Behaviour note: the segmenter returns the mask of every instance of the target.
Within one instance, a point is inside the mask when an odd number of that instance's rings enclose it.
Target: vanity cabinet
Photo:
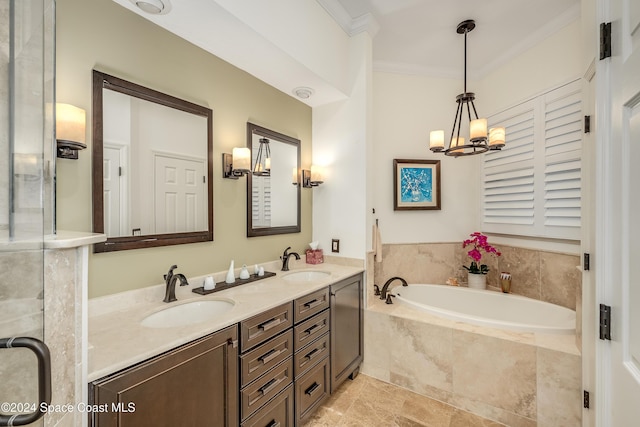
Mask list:
[[[99,427],[220,426],[234,427],[239,425],[238,414],[238,370],[237,325],[234,325],[103,379],[93,382],[90,386],[90,404],[104,411],[90,413],[90,425]]]
[[[358,274],[336,283],[330,286],[331,304],[330,314],[331,330],[331,342],[330,346],[331,352],[331,394],[335,391],[345,379],[349,377],[353,378],[358,374],[360,365],[363,359],[363,316],[364,310],[363,303],[363,274]]]
[[[282,427],[293,426],[293,418],[294,402],[291,394],[294,375],[293,362],[294,341],[292,327],[294,323],[294,304],[289,302],[240,322],[240,389],[240,419],[243,426],[276,426],[279,422]]]

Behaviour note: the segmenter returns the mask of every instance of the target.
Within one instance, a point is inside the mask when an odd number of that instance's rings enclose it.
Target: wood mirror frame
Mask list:
[[[282,234],[297,233],[301,231],[301,184],[296,185],[295,195],[296,199],[293,203],[296,209],[295,217],[296,219],[295,224],[288,224],[280,226],[260,227],[253,224],[253,177],[250,172],[247,176],[247,237],[253,237]],[[271,144],[276,143],[280,143],[292,146],[296,148],[296,161],[295,167],[300,171],[301,163],[301,144],[300,140],[271,130],[252,123],[247,123],[247,146],[251,151],[251,166],[253,167],[256,155],[253,149],[253,135],[269,139]],[[287,186],[293,187],[291,181],[292,169],[287,169],[284,172],[288,178]]]
[[[93,70],[92,114],[93,154],[92,158],[93,200],[93,232],[98,233],[105,233],[103,151],[104,145],[103,124],[103,92],[105,88],[127,95],[205,118],[207,126],[206,139],[201,143],[206,145],[206,177],[207,209],[205,221],[206,229],[195,231],[113,237],[108,237],[106,241],[94,245],[94,252],[106,252],[201,242],[213,240],[213,147],[212,110],[208,108],[177,98],[95,70]]]

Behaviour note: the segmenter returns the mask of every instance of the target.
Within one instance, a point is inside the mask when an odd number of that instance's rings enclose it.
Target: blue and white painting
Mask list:
[[[433,169],[421,167],[402,167],[400,174],[400,190],[401,194],[400,199],[400,203],[429,203],[433,202]]]

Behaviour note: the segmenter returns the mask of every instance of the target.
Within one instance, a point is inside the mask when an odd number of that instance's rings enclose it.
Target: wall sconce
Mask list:
[[[324,182],[324,171],[322,167],[316,165],[312,165],[311,167],[310,176],[310,184],[312,187],[316,187]]]
[[[250,149],[246,147],[242,148],[233,148],[232,154],[223,153],[223,178],[236,179],[251,172],[250,167],[251,157]]]
[[[56,103],[56,130],[57,152],[57,157],[68,159],[78,159],[78,150],[86,149],[86,131],[85,133],[86,114],[84,110],[69,104]]]
[[[303,169],[300,171],[301,175],[301,183],[303,188],[311,188],[316,187],[323,183],[323,177],[322,170],[318,167],[312,165],[311,170]],[[298,185],[300,182],[300,176],[298,173],[298,169],[294,167],[292,175],[292,181],[293,185]]]

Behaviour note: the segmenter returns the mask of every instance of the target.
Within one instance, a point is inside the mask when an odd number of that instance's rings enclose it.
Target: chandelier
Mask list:
[[[457,34],[464,34],[464,92],[456,96],[457,110],[447,149],[445,147],[444,130],[438,130],[430,132],[430,150],[439,153],[443,153],[448,156],[462,156],[480,154],[490,150],[500,150],[505,144],[505,127],[499,127],[491,128],[487,133],[487,118],[479,118],[474,104],[475,94],[467,91],[467,34],[475,28],[475,20],[466,20],[457,25]],[[460,136],[463,116],[468,117],[469,141],[465,143],[465,138]],[[472,118],[472,110],[474,118]]]
[[[271,156],[269,144],[270,143],[269,139],[263,137],[259,139],[259,147],[254,168],[252,174],[258,176],[270,176],[271,164]]]

